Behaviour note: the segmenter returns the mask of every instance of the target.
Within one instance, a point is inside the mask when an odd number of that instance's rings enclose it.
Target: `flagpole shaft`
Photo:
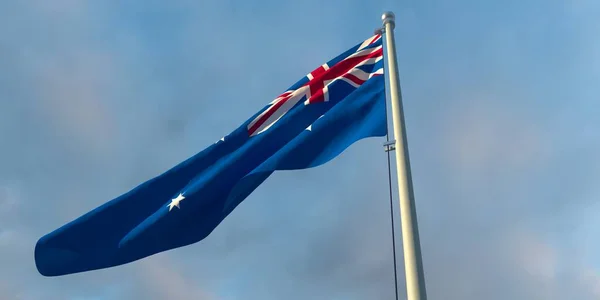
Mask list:
[[[391,102],[395,145],[395,151],[399,198],[403,247],[407,296],[407,300],[427,300],[426,292],[417,221],[409,158],[408,148],[403,110],[401,91],[399,80],[395,43],[393,32],[395,25],[395,15],[391,12],[387,12],[382,15],[383,29],[385,36],[386,57],[388,68],[385,73],[388,77],[390,98]]]

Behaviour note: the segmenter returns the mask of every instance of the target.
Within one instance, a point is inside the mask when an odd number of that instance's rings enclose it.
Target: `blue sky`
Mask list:
[[[44,278],[35,271],[33,248],[37,238],[192,155],[228,133],[306,73],[372,34],[386,9],[397,14],[396,35],[428,292],[430,299],[598,299],[600,295],[599,223],[600,205],[600,103],[600,39],[600,4],[594,0],[446,1],[263,1],[259,4],[243,1],[131,1],[127,3],[35,0],[0,2],[0,247],[0,298],[7,299],[390,299],[394,296],[385,157],[379,138],[359,142],[329,164],[310,170],[276,173],[240,205],[207,239],[194,245],[163,253],[122,267],[56,278]],[[404,293],[400,251],[400,289]]]

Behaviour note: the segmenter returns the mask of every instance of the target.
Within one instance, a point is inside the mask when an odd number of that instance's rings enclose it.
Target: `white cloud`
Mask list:
[[[135,289],[146,295],[144,299],[166,299],[183,300],[187,299],[212,300],[217,299],[202,288],[204,282],[194,282],[194,279],[186,277],[183,273],[183,270],[177,268],[167,255],[158,255],[140,262],[133,271],[137,279]]]
[[[108,54],[79,49],[65,55],[64,59],[48,58],[48,66],[41,66],[36,77],[39,78],[39,82],[34,83],[37,87],[37,97],[43,100],[37,108],[40,116],[47,116],[46,120],[49,125],[55,127],[57,137],[66,140],[74,138],[85,146],[86,151],[97,152],[107,151],[107,146],[115,143],[110,141],[116,134],[115,120],[110,107],[111,97],[106,91],[113,89],[120,73],[115,69],[115,63]]]
[[[590,293],[595,299],[600,298],[600,273],[598,270],[590,268],[591,269],[585,269],[581,274],[580,279],[584,287],[590,291]]]
[[[515,265],[523,269],[526,273],[532,277],[550,281],[556,279],[558,258],[555,249],[543,242],[537,239],[532,235],[520,234],[514,237],[515,240],[508,242],[514,244]]]
[[[11,212],[15,209],[18,203],[17,202],[18,195],[16,189],[10,187],[6,185],[0,185],[0,220],[3,219],[7,218]],[[0,230],[3,223],[0,221]]]
[[[517,110],[512,110],[509,106],[499,105],[503,100],[498,97],[483,93],[467,93],[462,100],[457,102],[453,110],[448,112],[440,122],[438,127],[443,137],[443,146],[445,157],[450,164],[459,170],[470,171],[477,173],[492,169],[501,170],[514,170],[534,168],[550,156],[549,142],[545,133],[540,126]]]

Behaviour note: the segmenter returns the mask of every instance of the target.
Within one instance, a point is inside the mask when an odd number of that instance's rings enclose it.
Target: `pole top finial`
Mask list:
[[[395,15],[393,12],[389,11],[383,13],[382,18],[381,16],[384,25],[388,23],[390,23],[393,25],[395,25]]]

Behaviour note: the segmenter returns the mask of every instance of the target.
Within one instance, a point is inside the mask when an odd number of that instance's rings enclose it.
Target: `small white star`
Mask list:
[[[222,138],[215,142],[215,144],[220,142],[224,142],[225,138],[226,137],[222,137]]]
[[[308,126],[305,130],[312,131],[312,125],[314,124],[312,124]],[[325,115],[321,115],[317,120],[323,117]],[[316,120],[315,121],[316,123]]]
[[[180,208],[179,205],[180,202],[186,198],[180,193],[176,198],[172,199],[170,204],[166,205],[169,207],[169,211],[171,211],[173,208],[174,207]]]

